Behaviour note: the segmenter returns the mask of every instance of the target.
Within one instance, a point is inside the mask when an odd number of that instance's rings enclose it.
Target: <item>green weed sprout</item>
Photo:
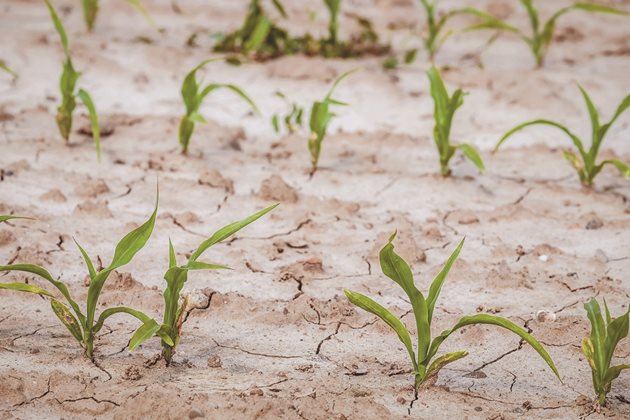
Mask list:
[[[292,134],[302,127],[304,123],[303,119],[304,115],[304,109],[297,104],[289,101],[287,97],[283,93],[278,91],[274,95],[284,100],[287,105],[288,109],[284,116],[282,117],[282,121],[288,132]],[[272,116],[271,122],[275,132],[280,133],[280,120],[281,118],[277,113]]]
[[[266,208],[244,219],[225,226],[214,233],[210,238],[203,242],[189,258],[185,265],[178,266],[175,251],[171,241],[169,239],[169,268],[164,277],[167,283],[167,287],[164,292],[165,310],[161,330],[167,334],[162,337],[162,355],[168,367],[171,363],[172,357],[180,340],[181,330],[186,313],[187,300],[180,298],[182,290],[188,279],[188,272],[196,270],[229,269],[223,265],[206,263],[198,260],[201,255],[209,248],[226,239],[274,209],[278,204]],[[142,342],[140,341],[130,346],[130,350]],[[144,339],[151,338],[147,334]]]
[[[341,74],[333,83],[331,88],[325,98],[321,101],[317,101],[312,104],[309,123],[310,133],[308,141],[308,148],[311,155],[311,176],[315,173],[318,163],[321,151],[321,146],[325,138],[327,132],[328,126],[335,114],[330,111],[330,106],[334,105],[343,106],[347,106],[348,104],[332,98],[332,94],[339,83],[344,79],[357,70],[356,68]]]
[[[94,104],[89,93],[83,89],[79,89],[76,93],[76,85],[81,73],[75,70],[69,53],[68,38],[62,23],[49,0],[45,0],[55,27],[60,37],[64,51],[65,59],[63,65],[63,70],[60,81],[60,91],[62,98],[61,104],[58,106],[56,119],[60,134],[66,142],[68,142],[72,126],[72,115],[76,106],[76,96],[80,99],[86,107],[90,116],[92,135],[96,146],[97,156],[99,162],[101,153],[100,140],[100,132],[98,118]]]
[[[462,143],[455,145],[450,142],[450,134],[453,118],[457,109],[463,105],[463,99],[465,94],[462,89],[458,89],[450,96],[442,79],[438,70],[433,66],[427,73],[430,83],[431,95],[434,101],[434,116],[435,124],[433,132],[434,140],[439,153],[440,159],[441,174],[445,177],[450,175],[449,162],[458,148],[482,173],[485,169],[484,164],[476,149],[471,145],[466,143]]]
[[[578,174],[580,180],[583,185],[589,187],[593,185],[594,178],[598,175],[605,165],[614,165],[624,177],[630,179],[630,166],[627,164],[617,159],[604,160],[598,164],[597,159],[599,150],[608,131],[614,123],[630,106],[630,95],[626,96],[618,107],[611,120],[607,123],[601,125],[599,113],[588,94],[580,85],[579,87],[581,92],[586,103],[590,118],[592,127],[592,132],[591,145],[588,151],[585,149],[583,140],[574,134],[565,126],[551,120],[541,119],[526,122],[517,126],[510,130],[499,140],[494,149],[495,153],[499,148],[510,136],[524,128],[533,125],[549,125],[557,128],[563,131],[571,140],[578,151],[579,156],[574,152],[566,149],[563,153],[566,160],[574,167]]]
[[[585,337],[582,343],[582,350],[592,370],[592,380],[594,389],[597,395],[599,405],[603,406],[606,402],[606,396],[610,390],[612,382],[620,375],[623,370],[630,369],[630,364],[625,364],[610,366],[616,348],[619,342],[628,336],[630,309],[624,314],[616,319],[612,319],[607,305],[604,299],[605,315],[605,321],[602,315],[600,306],[596,299],[592,298],[589,302],[584,305],[591,325],[591,332],[590,337]]]
[[[443,367],[468,355],[468,351],[459,351],[445,354],[434,359],[442,343],[454,332],[468,325],[483,324],[495,325],[506,329],[514,333],[534,348],[559,379],[559,374],[550,356],[541,344],[523,329],[507,319],[487,314],[481,314],[462,317],[451,329],[445,330],[431,341],[431,326],[435,306],[444,282],[464,243],[463,239],[432,282],[427,298],[415,287],[412,271],[409,266],[400,256],[395,253],[393,243],[397,232],[394,232],[380,252],[380,263],[383,273],[399,285],[404,291],[410,300],[417,330],[417,358],[414,350],[409,332],[402,321],[385,308],[370,298],[359,293],[348,290],[344,291],[348,299],[355,305],[377,316],[394,330],[405,347],[411,359],[414,371],[416,389],[428,381],[437,378],[438,373]]]
[[[449,11],[438,17],[437,12],[438,0],[419,0],[426,14],[427,32],[424,38],[424,44],[429,54],[431,60],[433,60],[435,55],[444,42],[455,32],[451,30],[444,32],[446,23],[452,18],[456,16],[467,15],[482,19],[480,23],[466,27],[463,31],[467,31],[481,29],[511,29],[512,27],[493,16],[476,8],[466,7]]]
[[[531,29],[531,36],[517,28],[502,21],[503,28],[518,35],[529,47],[535,58],[537,67],[543,67],[546,54],[553,39],[556,27],[556,23],[559,18],[569,12],[579,10],[592,13],[600,13],[620,15],[630,15],[627,12],[599,4],[587,2],[577,2],[569,6],[561,8],[557,11],[545,22],[541,24],[539,13],[534,4],[533,0],[519,0],[525,8],[529,17]],[[480,28],[484,26],[483,22],[479,27]]]
[[[0,289],[5,289],[37,294],[50,300],[52,310],[83,348],[87,358],[94,361],[94,343],[96,334],[101,330],[107,318],[118,313],[126,313],[140,320],[143,324],[136,331],[130,341],[130,348],[135,347],[137,342],[141,342],[157,333],[163,340],[170,341],[169,336],[162,332],[160,325],[145,314],[137,310],[122,306],[107,308],[96,318],[99,296],[111,272],[129,263],[133,258],[144,246],[150,237],[154,227],[157,211],[157,199],[156,206],[150,218],[145,223],[122,238],[116,247],[112,261],[106,268],[96,271],[93,263],[85,250],[75,241],[88,269],[90,280],[87,297],[85,314],[72,297],[65,283],[54,279],[48,271],[40,266],[29,264],[16,264],[0,266],[0,271],[14,271],[34,274],[51,283],[66,300],[67,306],[46,289],[26,283],[0,283]]]
[[[84,20],[89,31],[93,31],[94,24],[98,13],[99,7],[99,0],[81,0],[83,10]],[[157,27],[155,23],[150,15],[142,4],[139,0],[126,0],[132,6],[139,12],[140,12],[150,25],[155,28]]]
[[[0,70],[2,70],[11,75],[15,78],[19,77],[18,76],[17,72],[16,72],[7,65],[4,61],[0,60]]]
[[[182,153],[187,154],[190,141],[196,123],[207,123],[207,121],[200,113],[199,109],[207,95],[216,90],[222,88],[226,88],[232,91],[249,103],[252,108],[257,112],[259,112],[257,107],[250,97],[238,86],[231,84],[220,84],[212,83],[203,88],[201,87],[196,78],[196,72],[209,63],[221,59],[219,58],[212,58],[203,61],[190,71],[184,79],[181,90],[181,94],[186,109],[186,113],[181,119],[179,127],[179,141],[182,148]]]

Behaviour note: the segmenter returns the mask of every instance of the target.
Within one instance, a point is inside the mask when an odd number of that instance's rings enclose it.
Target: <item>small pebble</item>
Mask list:
[[[222,367],[222,362],[221,358],[217,355],[212,355],[208,358],[208,362],[207,363],[209,368],[218,368]]]
[[[542,323],[547,322],[554,322],[557,318],[555,313],[549,311],[543,310],[541,310],[536,313],[536,317],[538,321]]]
[[[191,419],[201,418],[205,417],[203,413],[199,410],[194,408],[190,410],[188,414],[188,418]]]
[[[255,387],[254,388],[250,390],[250,395],[255,396],[263,396],[264,394],[262,390],[262,389]]]
[[[549,259],[550,258],[546,255],[540,255],[539,258],[539,260],[543,262],[547,262]]]

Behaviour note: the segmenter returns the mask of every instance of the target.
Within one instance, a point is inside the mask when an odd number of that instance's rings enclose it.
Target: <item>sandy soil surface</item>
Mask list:
[[[108,263],[117,239],[150,215],[158,178],[162,200],[154,236],[133,263],[111,277],[100,302],[106,305],[126,304],[160,317],[169,236],[183,257],[217,228],[279,200],[280,208],[211,251],[207,259],[232,266],[233,272],[195,272],[185,289],[199,297],[199,308],[190,311],[172,368],[155,361],[159,341],[150,341],[131,354],[124,348],[137,323],[123,316],[111,318],[97,342],[98,367],[85,359],[80,348],[39,297],[0,291],[0,418],[279,418],[527,418],[630,417],[630,374],[623,375],[612,385],[609,408],[592,413],[590,371],[579,347],[589,328],[582,304],[592,296],[605,297],[616,314],[627,309],[630,298],[630,183],[608,168],[598,178],[594,190],[583,189],[559,150],[570,143],[556,131],[543,128],[524,132],[493,157],[489,151],[502,132],[519,122],[546,115],[589,135],[588,117],[575,82],[585,85],[607,119],[628,89],[630,26],[624,18],[570,14],[559,25],[560,42],[552,46],[545,69],[537,70],[523,43],[505,36],[483,55],[485,71],[476,66],[487,33],[453,37],[437,56],[449,86],[463,86],[469,93],[455,120],[454,137],[479,146],[489,169],[480,176],[469,162],[455,158],[452,179],[440,178],[432,137],[432,105],[424,72],[428,67],[424,53],[413,66],[385,74],[378,59],[343,61],[296,57],[238,67],[215,63],[205,73],[205,80],[238,83],[259,103],[263,116],[256,116],[230,93],[219,93],[202,108],[211,123],[197,128],[188,158],[178,154],[177,126],[182,110],[178,85],[191,66],[212,55],[210,33],[237,28],[247,1],[181,1],[182,14],[174,13],[169,1],[145,1],[164,33],[156,33],[122,1],[104,1],[94,34],[86,34],[77,1],[56,1],[67,27],[76,67],[84,72],[80,84],[92,93],[108,135],[103,138],[103,163],[96,165],[92,139],[83,133],[88,120],[80,108],[70,146],[63,145],[54,122],[62,51],[44,5],[38,0],[7,0],[0,5],[0,25],[4,33],[0,56],[21,74],[17,81],[0,76],[0,212],[33,216],[36,221],[17,221],[0,226],[0,261],[40,263],[68,283],[79,300],[86,298],[85,270],[71,238]],[[562,374],[562,385],[529,346],[520,346],[517,338],[493,327],[471,327],[445,343],[445,350],[470,350],[470,356],[443,370],[435,386],[422,391],[415,401],[406,352],[387,326],[349,304],[341,292],[344,287],[374,296],[412,326],[403,292],[380,272],[376,254],[394,229],[400,231],[396,249],[411,263],[422,291],[463,236],[468,239],[438,302],[434,331],[442,331],[464,314],[497,313],[529,328],[547,347]],[[337,73],[359,66],[363,69],[339,88],[338,96],[353,105],[341,111],[323,148],[320,171],[309,180],[306,141],[302,135],[275,135],[268,120],[285,105],[272,94],[278,89],[305,105],[320,97]],[[421,13],[413,0],[354,0],[344,6],[374,19],[377,29],[401,51],[420,42],[404,29],[419,25]],[[602,153],[630,161],[630,119],[626,115],[611,132]],[[311,24],[301,2],[287,1],[293,30],[324,31],[323,13]],[[472,5],[500,12],[523,27],[528,21],[515,1],[473,1]],[[555,313],[556,321],[540,322],[535,316],[540,309]],[[630,341],[626,340],[615,356],[628,362]],[[538,2],[545,14],[566,2]],[[199,31],[196,48],[185,47],[186,38]],[[1,275],[0,281],[21,281],[31,276]],[[628,0],[608,3],[630,9]],[[455,0],[442,2],[446,9],[458,4]]]

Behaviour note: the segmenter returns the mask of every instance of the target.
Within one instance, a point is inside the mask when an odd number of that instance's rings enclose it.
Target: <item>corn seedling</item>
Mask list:
[[[303,127],[304,108],[295,103],[290,102],[284,93],[278,91],[274,95],[284,100],[288,108],[286,114],[282,117],[282,121],[287,131],[291,134]],[[281,117],[277,114],[273,114],[271,122],[275,132],[278,133],[280,132]]]
[[[463,99],[465,94],[462,89],[458,89],[450,96],[442,79],[438,70],[433,66],[427,73],[429,78],[430,84],[431,95],[434,101],[434,116],[435,124],[433,132],[434,140],[439,153],[441,173],[445,177],[450,175],[449,162],[458,148],[482,173],[485,169],[482,159],[474,147],[466,143],[462,143],[455,145],[451,143],[450,138],[451,126],[456,110],[463,105]]]
[[[62,23],[49,0],[45,0],[55,27],[60,37],[64,51],[65,59],[63,65],[63,70],[60,81],[61,104],[58,106],[56,119],[60,134],[66,142],[68,142],[72,126],[72,115],[76,107],[76,98],[78,97],[86,107],[90,116],[92,134],[96,147],[98,161],[100,161],[100,132],[97,113],[91,97],[89,93],[83,89],[79,89],[76,93],[76,86],[81,73],[75,70],[71,58],[69,51],[68,38]]]
[[[588,151],[585,148],[585,144],[583,140],[574,134],[565,126],[551,120],[541,119],[526,122],[515,127],[506,133],[499,141],[495,147],[494,152],[512,135],[526,127],[533,125],[547,125],[555,127],[563,131],[571,140],[578,152],[578,154],[571,150],[565,150],[563,153],[565,158],[574,168],[577,172],[580,180],[583,185],[588,187],[592,186],[594,179],[606,165],[610,165],[615,166],[620,173],[625,177],[630,179],[630,166],[627,164],[617,159],[610,159],[602,161],[598,164],[597,159],[600,148],[607,133],[610,128],[614,123],[630,106],[630,95],[626,96],[618,107],[611,120],[607,123],[601,125],[599,113],[588,94],[580,85],[579,87],[588,110],[591,122],[592,130],[591,145]]]
[[[19,216],[5,215],[0,215],[0,223],[6,222],[10,220],[19,219],[25,219],[32,220],[31,218]]]
[[[339,83],[357,69],[353,69],[342,74],[334,81],[332,86],[325,98],[321,101],[317,101],[312,104],[309,123],[310,135],[308,141],[308,148],[311,155],[311,176],[315,173],[318,163],[321,151],[321,146],[325,138],[327,132],[328,126],[335,114],[330,111],[330,107],[334,105],[343,106],[347,106],[348,104],[332,98],[332,94]]]
[[[612,382],[620,375],[623,370],[630,369],[630,364],[622,364],[610,367],[618,343],[628,336],[629,328],[630,307],[624,315],[612,320],[607,304],[604,299],[605,315],[605,320],[602,315],[600,306],[596,299],[592,298],[589,302],[584,305],[591,325],[591,332],[590,337],[585,337],[582,343],[582,350],[592,370],[592,380],[594,389],[597,396],[599,405],[603,406],[606,402],[606,396],[610,390]]]
[[[328,29],[329,35],[328,40],[332,45],[336,45],[338,40],[338,27],[339,29],[338,21],[338,17],[341,7],[341,0],[323,0],[328,10],[330,16],[329,19]]]
[[[572,11],[583,11],[593,13],[600,13],[629,16],[630,14],[624,11],[599,4],[587,2],[577,2],[571,5],[558,10],[545,22],[541,24],[539,13],[535,6],[533,0],[519,0],[525,8],[529,17],[531,29],[531,35],[528,35],[523,31],[513,26],[501,21],[502,28],[514,33],[522,39],[529,47],[536,61],[537,67],[543,67],[546,55],[555,33],[557,20],[562,16]],[[483,23],[476,27],[481,28],[488,25]]]
[[[491,315],[483,314],[462,317],[451,329],[445,330],[431,341],[431,326],[435,306],[444,282],[464,243],[463,239],[431,284],[427,298],[416,288],[411,269],[404,259],[395,253],[393,244],[396,234],[395,232],[380,252],[380,263],[383,273],[399,285],[407,295],[411,304],[417,330],[417,357],[414,351],[409,330],[405,326],[402,321],[385,308],[367,296],[348,290],[344,291],[348,299],[355,305],[377,316],[392,328],[396,333],[408,352],[413,366],[416,389],[428,381],[437,378],[439,370],[448,364],[456,361],[468,355],[467,351],[459,351],[446,354],[434,359],[442,343],[454,332],[466,326],[478,324],[486,324],[498,326],[513,332],[535,349],[559,379],[559,374],[550,356],[541,344],[525,330],[507,319]]]
[[[89,31],[92,31],[99,9],[99,0],[81,0],[83,10],[84,20]],[[127,2],[139,12],[143,15],[143,16],[149,23],[152,27],[156,27],[155,23],[150,15],[139,0],[127,0]]]
[[[156,206],[151,216],[145,223],[122,238],[116,247],[112,261],[109,266],[97,272],[92,261],[85,250],[76,242],[78,248],[84,260],[88,270],[90,281],[87,297],[85,314],[81,309],[78,304],[72,297],[65,283],[54,279],[48,271],[40,266],[29,264],[16,264],[0,266],[0,271],[24,272],[37,275],[45,280],[55,287],[65,300],[67,305],[46,289],[26,283],[0,283],[0,289],[5,289],[37,294],[50,300],[52,310],[83,348],[87,358],[94,360],[94,343],[96,335],[110,316],[120,313],[126,313],[142,321],[142,326],[137,329],[130,341],[130,348],[134,347],[140,342],[156,334],[160,335],[166,342],[170,341],[170,337],[162,331],[160,325],[142,312],[126,307],[113,307],[103,310],[97,318],[96,311],[101,292],[111,272],[129,263],[144,246],[150,237],[154,227],[157,211],[157,199]]]
[[[255,104],[245,92],[237,86],[232,84],[220,84],[212,83],[202,88],[196,77],[196,72],[209,63],[220,59],[218,58],[204,60],[188,73],[182,84],[181,93],[186,110],[186,114],[181,119],[179,127],[179,140],[183,154],[187,154],[190,141],[196,123],[207,123],[207,120],[201,115],[199,110],[206,96],[212,92],[221,88],[226,88],[232,91],[249,103],[252,108],[258,113],[258,109]]]
[[[468,31],[482,29],[511,29],[512,27],[493,16],[476,8],[466,7],[449,11],[439,16],[437,10],[438,0],[419,0],[425,12],[427,29],[423,41],[431,59],[432,60],[439,49],[446,40],[455,33],[453,30],[445,31],[446,25],[449,20],[457,16],[468,15],[480,19],[481,22],[464,28],[463,31]]]
[[[223,265],[206,263],[198,260],[204,252],[211,247],[228,238],[274,209],[279,204],[276,204],[260,211],[244,219],[225,226],[214,233],[210,238],[203,242],[189,258],[185,265],[178,266],[175,251],[171,241],[169,239],[169,268],[164,277],[167,283],[167,287],[163,293],[165,305],[163,324],[161,328],[167,335],[162,337],[162,356],[168,366],[171,362],[172,357],[180,340],[181,330],[186,314],[187,299],[180,297],[183,288],[188,279],[188,272],[198,270],[229,269]],[[140,341],[130,346],[130,350],[142,342]],[[151,338],[147,334],[144,339]]]

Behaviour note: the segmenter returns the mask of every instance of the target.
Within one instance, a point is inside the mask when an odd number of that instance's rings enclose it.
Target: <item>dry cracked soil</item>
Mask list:
[[[537,71],[524,43],[505,35],[480,56],[487,33],[458,34],[446,42],[436,58],[450,87],[461,86],[469,93],[454,122],[453,138],[479,146],[488,168],[483,175],[462,158],[453,159],[453,177],[441,178],[432,137],[432,103],[424,71],[429,67],[424,52],[413,65],[385,73],[379,57],[348,61],[296,56],[236,67],[216,62],[203,72],[206,81],[240,84],[258,103],[262,115],[253,114],[238,98],[221,91],[202,108],[210,123],[197,126],[187,158],[178,152],[177,124],[183,109],[178,86],[188,69],[211,54],[212,34],[237,28],[248,1],[202,0],[144,2],[163,31],[155,32],[124,1],[103,1],[94,33],[86,34],[78,1],[55,0],[68,29],[75,66],[84,72],[80,84],[93,94],[104,130],[102,163],[96,163],[84,108],[79,107],[69,146],[60,139],[54,121],[62,51],[44,6],[39,0],[5,0],[0,4],[1,58],[20,73],[18,80],[0,76],[0,214],[23,214],[36,219],[13,221],[0,226],[0,261],[39,263],[65,282],[81,302],[86,296],[86,271],[72,238],[105,264],[111,259],[116,241],[150,215],[159,179],[160,207],[154,235],[133,262],[110,277],[99,304],[133,306],[159,318],[170,237],[181,260],[216,229],[274,202],[282,203],[275,211],[208,252],[208,260],[232,266],[232,271],[195,272],[184,289],[194,298],[183,326],[183,337],[171,368],[158,361],[159,341],[149,341],[131,354],[125,347],[138,322],[123,316],[112,317],[97,339],[96,365],[83,358],[81,349],[39,296],[0,291],[0,418],[301,418],[305,419],[396,418],[630,418],[630,374],[622,375],[613,385],[606,409],[593,410],[589,368],[580,350],[581,340],[590,331],[582,304],[591,297],[605,298],[615,314],[626,311],[630,300],[630,183],[611,169],[603,170],[592,189],[583,188],[560,152],[570,144],[558,130],[533,128],[512,139],[499,154],[489,153],[500,135],[518,122],[543,116],[561,121],[587,137],[591,130],[576,82],[588,89],[606,119],[629,89],[630,27],[626,18],[571,13],[561,20],[545,67]],[[393,230],[398,230],[397,249],[410,264],[423,291],[463,236],[467,241],[437,304],[434,334],[450,326],[462,315],[480,313],[500,314],[529,329],[548,349],[562,374],[560,383],[533,350],[515,336],[491,326],[471,326],[445,343],[444,350],[469,350],[470,356],[443,369],[436,383],[414,395],[406,351],[386,325],[349,304],[342,292],[345,287],[376,297],[413,329],[409,303],[400,289],[380,272],[377,253]],[[269,118],[286,107],[273,93],[278,89],[304,106],[321,97],[335,76],[356,66],[362,69],[340,86],[337,96],[352,105],[340,110],[323,147],[320,170],[310,179],[305,135],[274,134]],[[420,8],[413,0],[348,0],[341,35],[355,28],[346,22],[352,9],[373,20],[377,30],[400,51],[419,44]],[[324,12],[319,0],[287,1],[291,31],[325,31]],[[613,128],[601,153],[630,161],[630,119],[626,116]],[[517,1],[475,0],[470,4],[500,13],[519,26],[528,23]],[[29,275],[1,274],[0,280],[44,284]],[[618,362],[630,358],[630,340],[624,341],[615,355]],[[566,1],[538,2],[545,16]],[[192,33],[198,33],[194,47],[185,45]],[[627,0],[606,3],[629,9]],[[309,20],[309,9],[320,11],[314,22]],[[440,2],[445,9],[457,6],[457,1]]]

